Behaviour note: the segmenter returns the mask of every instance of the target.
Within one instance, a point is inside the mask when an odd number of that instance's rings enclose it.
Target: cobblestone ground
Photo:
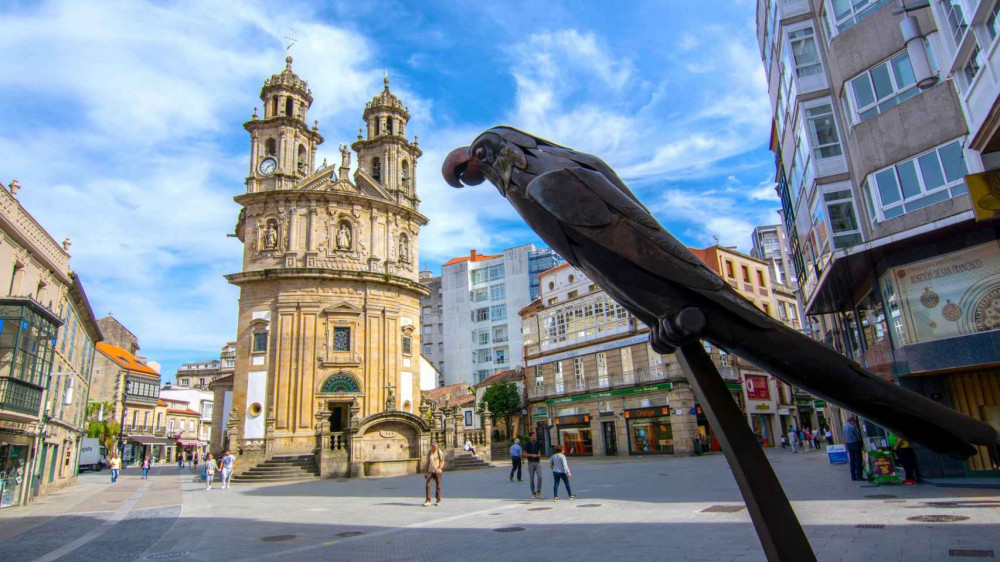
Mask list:
[[[0,511],[0,540],[4,561],[42,560],[406,560],[607,560],[618,555],[641,560],[731,561],[764,561],[764,556],[723,455],[706,456],[597,460],[570,459],[575,500],[552,501],[551,474],[545,466],[545,501],[530,500],[527,483],[508,483],[506,467],[445,474],[443,503],[438,507],[423,507],[423,477],[413,476],[383,479],[331,480],[261,486],[236,485],[231,489],[205,491],[191,472],[157,468],[148,482],[139,479],[138,470],[128,470],[115,486],[108,483],[108,472],[82,475],[79,485],[26,507]],[[830,465],[822,453],[770,451],[769,455],[820,561],[958,561],[989,551],[1000,557],[1000,491],[925,487],[871,487],[850,481],[846,465]],[[918,522],[909,517],[942,515],[962,518],[952,522]],[[704,511],[713,506],[735,506],[736,512]]]

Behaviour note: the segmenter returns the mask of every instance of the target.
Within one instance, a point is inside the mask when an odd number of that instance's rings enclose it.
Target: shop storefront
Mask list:
[[[26,483],[29,470],[28,465],[28,446],[5,442],[0,444],[0,508],[6,508],[19,505],[22,499],[23,487]]]
[[[625,410],[624,415],[626,421],[628,433],[630,454],[673,454],[673,434],[669,407],[654,407],[652,408],[640,408]]]
[[[592,434],[589,415],[579,415],[563,416],[554,418],[558,442],[563,448],[566,456],[593,456]]]

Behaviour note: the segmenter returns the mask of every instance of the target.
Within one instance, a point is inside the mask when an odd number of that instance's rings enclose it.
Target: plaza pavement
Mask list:
[[[379,479],[328,480],[266,485],[234,485],[232,489],[206,491],[188,469],[156,468],[149,482],[139,479],[139,471],[131,468],[112,486],[107,472],[81,475],[77,486],[43,498],[29,507],[0,511],[0,542],[4,561],[97,560],[402,560],[540,560],[581,561],[627,557],[632,560],[759,561],[765,560],[745,508],[734,513],[702,511],[712,506],[742,506],[741,498],[722,454],[697,457],[651,457],[620,459],[569,459],[575,500],[552,501],[551,473],[545,463],[544,501],[530,501],[527,483],[508,483],[506,467],[444,474],[444,501],[440,507],[422,507],[424,480],[418,475]],[[954,554],[1000,553],[1000,496],[997,491],[919,486],[873,487],[850,481],[846,465],[829,465],[824,453],[797,453],[767,451],[820,561],[961,561]],[[906,518],[924,515],[950,515],[969,518],[954,523],[920,523]]]

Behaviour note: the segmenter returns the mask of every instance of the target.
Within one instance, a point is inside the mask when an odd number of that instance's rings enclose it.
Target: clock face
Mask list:
[[[267,157],[261,161],[258,168],[260,173],[264,175],[269,175],[273,174],[276,168],[276,160],[271,157]]]

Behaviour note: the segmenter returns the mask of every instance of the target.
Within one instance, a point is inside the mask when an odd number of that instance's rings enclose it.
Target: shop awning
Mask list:
[[[164,445],[168,444],[168,439],[166,438],[150,436],[128,436],[129,441],[135,442],[144,445]]]

